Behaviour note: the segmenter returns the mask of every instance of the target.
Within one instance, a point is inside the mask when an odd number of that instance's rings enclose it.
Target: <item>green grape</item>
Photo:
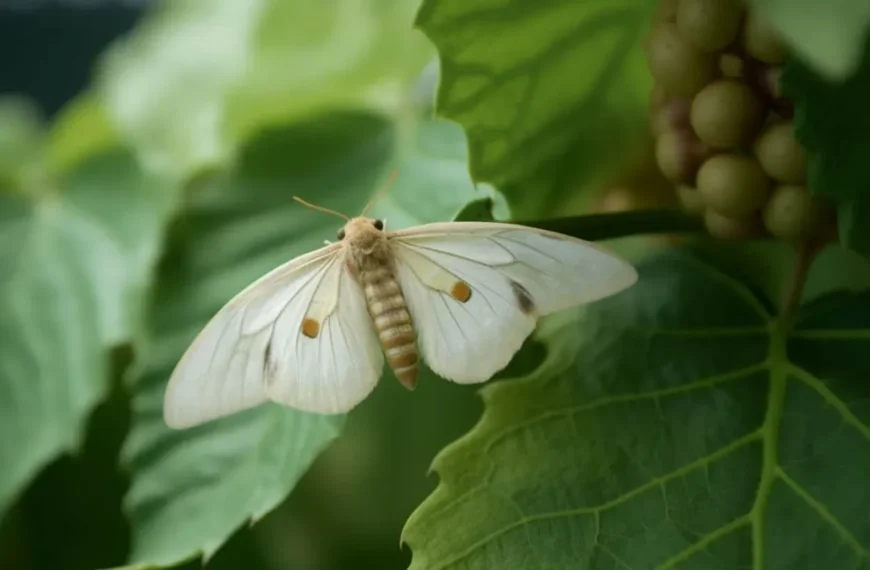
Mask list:
[[[677,188],[677,195],[683,208],[687,213],[694,214],[702,214],[705,210],[706,205],[703,198],[696,188],[685,185],[679,185]]]
[[[692,96],[715,77],[718,71],[718,57],[712,54],[703,53],[681,36],[673,23],[663,22],[656,26],[652,31],[648,41],[646,52],[649,69],[656,82],[668,93],[675,96]]]
[[[763,211],[763,218],[766,229],[774,236],[787,241],[796,241],[817,236],[825,229],[832,226],[834,219],[833,211],[829,203],[819,196],[810,195],[806,187],[797,185],[783,185],[775,188]]]
[[[675,184],[688,183],[692,181],[699,165],[708,151],[689,130],[667,129],[657,138],[655,151],[657,165],[666,179]]]
[[[657,25],[663,22],[674,22],[675,20],[679,2],[679,0],[661,0],[657,6],[652,19],[653,25]]]
[[[743,33],[743,46],[747,53],[756,60],[770,64],[778,64],[784,61],[786,53],[786,48],[767,20],[756,11],[751,11],[747,15]]]
[[[765,129],[756,141],[754,147],[755,155],[766,174],[775,180],[786,183],[798,184],[806,182],[808,157],[806,151],[795,138],[793,122],[778,122],[770,125]]]
[[[721,75],[726,78],[735,79],[743,79],[745,75],[745,61],[738,55],[731,53],[724,53],[720,55],[719,62],[719,67]]]
[[[691,111],[691,124],[698,137],[711,148],[724,149],[737,148],[750,142],[762,126],[766,110],[760,98],[746,83],[733,79],[724,79],[713,82],[702,89],[693,99]]]
[[[712,210],[707,210],[704,215],[704,223],[709,233],[714,237],[722,239],[745,239],[759,236],[762,232],[762,228],[757,216],[752,216],[744,218],[733,218],[722,215]]]
[[[714,52],[723,49],[734,41],[739,30],[743,14],[743,8],[739,0],[680,0],[676,14],[676,23],[680,33],[701,50],[707,52]]]
[[[733,154],[720,154],[710,158],[703,163],[697,173],[697,187],[709,208],[724,216],[734,218],[743,218],[760,209],[765,202],[769,192],[769,181],[757,161],[752,158]]]

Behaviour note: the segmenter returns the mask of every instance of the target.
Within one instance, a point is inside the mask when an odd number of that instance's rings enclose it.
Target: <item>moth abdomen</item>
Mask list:
[[[385,266],[379,266],[359,272],[359,281],[363,288],[370,314],[388,363],[401,383],[409,389],[415,388],[419,360],[416,342],[416,333],[399,284],[390,268]]]

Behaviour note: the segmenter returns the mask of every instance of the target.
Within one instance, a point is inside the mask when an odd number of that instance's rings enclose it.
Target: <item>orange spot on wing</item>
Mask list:
[[[458,281],[452,288],[450,293],[453,298],[463,303],[467,302],[470,299],[472,292],[470,288],[466,282]]]
[[[302,328],[302,333],[306,336],[310,338],[314,338],[318,335],[320,330],[320,326],[319,322],[313,319],[307,317],[303,319]]]

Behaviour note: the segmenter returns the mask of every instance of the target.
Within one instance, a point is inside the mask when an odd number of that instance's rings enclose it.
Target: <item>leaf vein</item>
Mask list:
[[[604,397],[587,403],[542,413],[523,422],[512,425],[494,435],[488,442],[484,450],[484,454],[488,453],[495,444],[516,432],[525,430],[532,426],[554,419],[560,419],[565,416],[581,412],[593,410],[613,404],[651,400],[706,388],[711,388],[723,383],[747,377],[755,373],[766,369],[768,365],[766,361],[720,374],[710,376],[687,384],[636,394],[628,394]]]
[[[870,558],[870,552],[864,547],[853,533],[841,522],[837,518],[825,505],[814,497],[793,479],[781,468],[781,467],[777,467],[777,476],[826,522],[839,533],[846,543],[859,555],[863,557]]]
[[[830,405],[839,413],[848,424],[856,429],[864,439],[870,442],[870,428],[854,415],[845,402],[841,399],[826,385],[820,380],[801,367],[793,363],[789,363],[788,369],[796,378],[815,391]]]
[[[484,536],[441,564],[433,567],[437,570],[446,568],[466,558],[480,548],[507,533],[523,525],[535,522],[586,515],[598,516],[600,512],[617,506],[651,489],[655,488],[729,454],[742,447],[750,444],[761,439],[762,430],[756,430],[741,437],[713,452],[666,474],[655,478],[623,494],[612,500],[597,506],[546,512],[532,515],[527,515]]]

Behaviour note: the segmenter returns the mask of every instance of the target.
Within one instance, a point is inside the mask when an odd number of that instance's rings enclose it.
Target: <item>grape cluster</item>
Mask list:
[[[806,190],[807,153],[795,138],[792,105],[779,91],[779,75],[787,51],[774,31],[755,13],[747,10],[741,0],[661,0],[645,45],[647,62],[655,84],[650,96],[651,126],[655,140],[655,158],[661,173],[676,187],[679,200],[685,210],[703,217],[709,233],[719,238],[749,238],[768,234],[787,241],[810,240],[828,231],[835,222],[830,204]]]

